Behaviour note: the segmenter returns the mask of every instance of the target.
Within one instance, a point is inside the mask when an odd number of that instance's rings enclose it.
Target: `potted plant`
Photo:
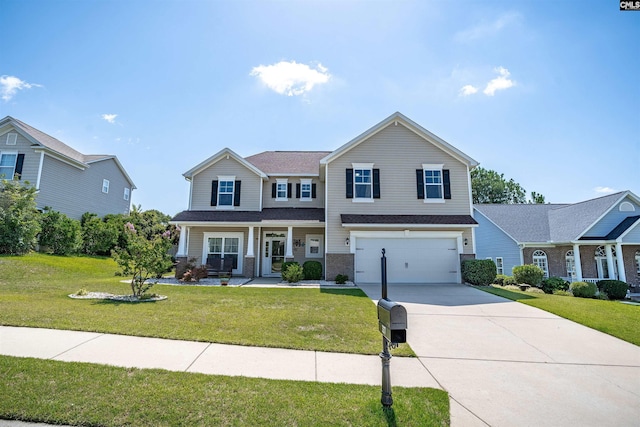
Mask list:
[[[221,286],[227,286],[229,282],[230,278],[228,275],[220,275],[220,282]]]

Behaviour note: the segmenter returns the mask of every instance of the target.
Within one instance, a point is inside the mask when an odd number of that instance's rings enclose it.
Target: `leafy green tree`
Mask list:
[[[40,229],[40,225],[36,208],[35,196],[36,192],[35,188],[31,186],[29,182],[25,181],[23,186],[18,181],[8,180],[2,180],[0,183],[0,253],[5,254],[22,255],[32,250],[36,242],[36,237]]]
[[[100,218],[95,214],[89,213],[84,213],[81,220],[82,234],[82,251],[87,254],[96,255],[110,255],[112,250],[117,246],[120,232],[118,225],[112,222],[110,223]]]
[[[171,268],[172,264],[171,257],[168,252],[171,246],[170,236],[168,231],[160,235],[153,236],[150,240],[137,231],[132,223],[129,222],[125,224],[125,234],[127,242],[125,246],[117,247],[113,252],[113,257],[120,267],[125,275],[131,275],[132,277],[130,284],[134,296],[140,296],[158,282],[149,280],[153,278],[156,279]]]
[[[526,203],[526,191],[516,182],[512,179],[507,180],[504,175],[492,170],[485,169],[481,167],[477,167],[471,171],[472,197],[473,203],[517,204]],[[544,203],[544,196],[538,193],[532,192],[531,195],[532,199],[528,203]]]
[[[46,248],[53,253],[59,255],[66,255],[78,252],[82,244],[82,236],[80,222],[76,220],[69,218],[64,214],[45,207],[45,211],[40,217],[41,231],[39,235],[39,245]]]

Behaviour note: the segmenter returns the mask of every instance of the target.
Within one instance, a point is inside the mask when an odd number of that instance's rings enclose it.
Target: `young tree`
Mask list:
[[[35,245],[36,241],[36,237],[40,229],[36,207],[35,197],[36,189],[30,185],[29,181],[25,181],[23,186],[18,181],[8,180],[2,180],[0,183],[0,253],[18,255],[22,255],[30,251]]]
[[[516,182],[512,179],[506,180],[504,174],[500,174],[495,171],[478,167],[471,171],[472,197],[473,203],[521,204],[527,202],[526,197],[526,191]],[[544,204],[544,196],[538,193],[532,192],[532,203],[539,203],[540,199]]]
[[[132,276],[131,287],[134,296],[140,296],[157,283],[157,280],[153,282],[147,282],[152,278],[157,278],[169,270],[172,265],[171,257],[168,252],[171,246],[170,236],[168,231],[161,235],[157,235],[149,239],[137,232],[133,224],[129,222],[125,224],[125,232],[127,243],[125,247],[117,247],[113,252],[113,257],[123,271],[124,274]]]

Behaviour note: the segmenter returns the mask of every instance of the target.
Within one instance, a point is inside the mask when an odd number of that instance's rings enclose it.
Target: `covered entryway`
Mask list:
[[[460,268],[459,245],[457,238],[417,238],[395,237],[356,237],[355,248],[355,283],[380,283],[380,267],[381,249],[385,247],[387,260],[387,278],[389,283],[460,283]]]

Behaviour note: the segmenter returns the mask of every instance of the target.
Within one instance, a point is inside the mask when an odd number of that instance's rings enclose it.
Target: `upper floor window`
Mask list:
[[[234,184],[235,178],[229,178],[221,179],[224,177],[220,177],[218,184],[218,201],[217,205],[220,207],[233,206]]]
[[[18,154],[14,152],[5,152],[0,154],[0,179],[12,180],[16,172],[16,165],[18,157]]]
[[[123,197],[125,201],[128,201],[130,197],[130,189],[125,187],[124,189],[124,193]]]
[[[109,191],[109,187],[110,183],[109,180],[105,179],[103,179],[102,190],[103,193],[108,193]]]
[[[352,201],[371,201],[380,197],[380,169],[373,169],[373,163],[363,164],[365,163],[352,163],[353,168],[346,169],[346,198],[354,199]]]
[[[533,264],[541,268],[544,273],[544,277],[549,277],[548,264],[547,260],[547,256],[545,252],[541,250],[537,250],[533,252]]]
[[[16,145],[17,139],[17,133],[12,132],[7,134],[6,145]]]
[[[417,199],[424,199],[424,203],[442,202],[446,199],[451,199],[451,194],[449,174],[449,169],[443,169],[444,164],[423,164],[421,169],[416,169]]]
[[[288,180],[286,179],[277,179],[276,182],[276,200],[281,201],[287,201],[288,199]]]
[[[300,188],[300,200],[304,201],[308,201],[312,199],[312,184],[311,179],[301,179]]]
[[[241,180],[235,180],[235,176],[218,176],[218,180],[212,180],[211,197],[211,206],[215,206],[219,209],[233,209],[234,206],[240,206],[240,200]]]

